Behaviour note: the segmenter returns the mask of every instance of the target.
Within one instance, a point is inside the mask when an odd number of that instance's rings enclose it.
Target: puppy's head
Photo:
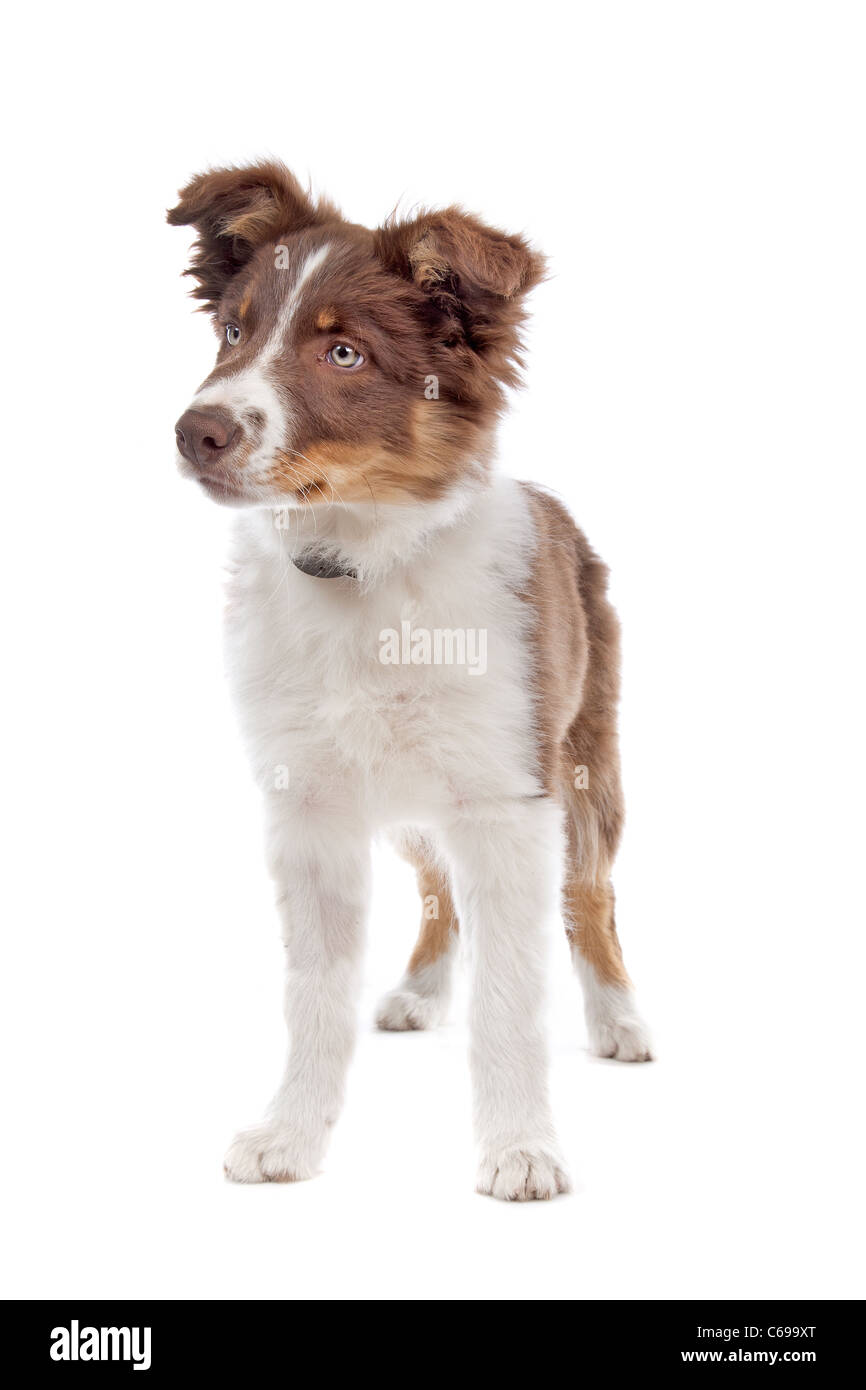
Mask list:
[[[497,232],[456,208],[389,223],[374,231],[349,223],[328,202],[314,202],[282,164],[264,163],[200,174],[185,188],[167,220],[196,228],[197,238],[189,273],[197,283],[193,292],[211,314],[220,344],[215,366],[175,428],[182,468],[218,500],[233,505],[297,506],[328,502],[428,500],[441,495],[478,464],[507,386],[518,382],[523,297],[543,277],[543,260],[522,238]]]

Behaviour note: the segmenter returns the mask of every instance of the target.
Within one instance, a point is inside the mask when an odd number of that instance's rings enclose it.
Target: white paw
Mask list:
[[[593,1021],[589,1023],[591,1050],[598,1056],[625,1062],[647,1062],[653,1060],[652,1044],[647,1027],[638,1014],[634,1013],[626,1017]]]
[[[438,997],[419,994],[411,990],[398,988],[385,995],[380,1002],[376,1016],[376,1025],[380,1030],[393,1031],[422,1030],[434,1027],[442,1019],[443,1007]]]
[[[304,1180],[314,1176],[318,1165],[311,1159],[309,1150],[290,1129],[262,1125],[241,1132],[236,1136],[225,1157],[224,1168],[227,1179],[239,1183],[291,1182]]]
[[[533,1146],[508,1148],[484,1157],[479,1172],[477,1191],[507,1201],[548,1200],[558,1194],[570,1191],[570,1180],[558,1157],[549,1150]]]
[[[646,1062],[654,1059],[649,1030],[637,1010],[634,993],[630,987],[616,984],[601,983],[592,966],[578,960],[578,969],[582,980],[585,1003],[585,1013],[591,1051],[600,1057],[627,1062]]]

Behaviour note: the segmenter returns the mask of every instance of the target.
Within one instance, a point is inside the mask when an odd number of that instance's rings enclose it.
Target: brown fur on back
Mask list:
[[[532,484],[525,484],[538,539],[527,596],[535,612],[533,639],[539,762],[547,791],[562,801],[566,810],[567,858],[563,908],[570,937],[604,983],[628,983],[615,927],[613,889],[608,878],[620,837],[624,811],[620,779],[617,725],[619,686],[619,622],[607,595],[608,571],[559,500]]]
[[[527,597],[534,607],[533,649],[534,659],[533,681],[536,694],[539,734],[539,760],[548,791],[565,799],[581,820],[580,798],[574,785],[576,768],[587,768],[593,813],[600,816],[599,847],[609,862],[616,850],[622,818],[617,731],[617,708],[619,693],[619,622],[607,595],[608,567],[601,561],[560,501],[534,484],[524,483],[536,529],[537,543]]]

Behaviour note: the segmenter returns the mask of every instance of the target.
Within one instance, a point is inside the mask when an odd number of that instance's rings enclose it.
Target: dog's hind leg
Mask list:
[[[387,1031],[421,1030],[432,1027],[443,1019],[450,998],[452,973],[457,949],[458,923],[447,875],[437,860],[433,847],[427,839],[417,834],[401,836],[395,843],[399,851],[416,869],[422,909],[419,935],[405,972],[398,985],[381,999],[376,1016],[377,1027]]]
[[[573,961],[583,988],[586,1022],[592,1051],[602,1057],[634,1062],[652,1060],[650,1036],[636,1006],[633,988],[625,967],[615,924],[614,893],[609,875],[620,835],[622,807],[615,729],[604,732],[594,725],[593,717],[580,715],[570,730],[565,743],[567,782],[565,790],[567,846],[563,909]]]

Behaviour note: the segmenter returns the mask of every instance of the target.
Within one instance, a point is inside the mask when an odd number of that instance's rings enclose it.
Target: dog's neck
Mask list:
[[[305,508],[268,508],[245,514],[265,544],[293,563],[296,569],[317,582],[341,580],[370,588],[396,568],[413,564],[435,541],[437,535],[456,526],[472,511],[492,485],[489,479],[481,481],[476,477],[469,481],[463,481],[436,500],[414,503],[360,503],[321,505]]]

